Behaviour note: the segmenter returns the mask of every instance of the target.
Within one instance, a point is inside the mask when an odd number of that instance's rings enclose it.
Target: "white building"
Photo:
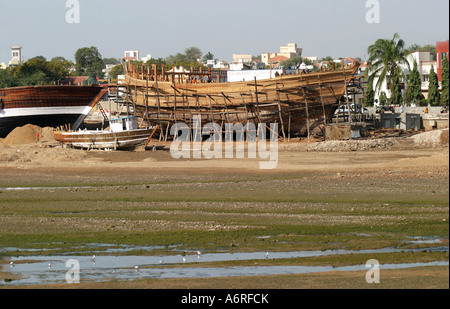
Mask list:
[[[117,65],[113,64],[106,64],[105,69],[101,70],[105,73],[105,78],[109,78],[110,73],[112,69]]]
[[[233,54],[233,62],[236,63],[247,63],[252,62],[252,55],[250,54]]]
[[[437,61],[433,59],[433,55],[429,52],[421,52],[417,51],[407,56],[410,65],[410,69],[413,69],[414,60],[416,61],[418,66],[418,70],[420,74],[422,82],[422,92],[427,92],[429,84],[429,76],[432,65],[436,74],[437,72]]]
[[[21,65],[22,63],[22,47],[20,46],[14,46],[12,47],[11,48],[11,59],[9,63],[9,66]]]
[[[142,61],[145,63],[150,60],[152,59],[152,55],[151,54],[147,54],[147,56],[142,58]]]
[[[129,50],[124,52],[124,56],[123,59],[128,60],[139,60],[139,51],[137,50]]]
[[[429,52],[423,52],[417,51],[408,55],[407,58],[409,66],[402,64],[400,66],[406,76],[407,80],[409,80],[410,71],[412,71],[414,66],[414,59],[417,63],[418,69],[422,82],[422,92],[425,98],[429,97],[428,96],[429,76],[432,65],[434,68],[436,74],[437,72],[437,61],[433,59],[434,55]],[[380,90],[375,92],[375,98],[376,102],[379,102],[380,93],[385,92],[388,99],[391,97],[391,92],[389,83],[390,79],[389,75],[382,84]],[[406,90],[405,81],[400,79],[403,96]],[[374,83],[374,90],[378,82],[378,78],[375,78]]]
[[[228,69],[228,63],[226,61],[222,60],[219,60],[216,59],[212,60],[207,60],[206,63],[207,66],[216,69]]]

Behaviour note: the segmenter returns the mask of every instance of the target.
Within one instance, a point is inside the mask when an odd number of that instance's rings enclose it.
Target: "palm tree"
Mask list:
[[[400,65],[405,63],[409,70],[409,64],[407,60],[407,53],[404,42],[397,33],[395,33],[392,40],[379,39],[368,48],[369,58],[368,60],[369,64],[368,73],[372,78],[379,77],[378,81],[376,85],[376,90],[380,90],[383,83],[389,76],[391,89],[394,93],[390,96],[393,98],[393,104],[398,103],[396,100],[397,95],[395,93],[395,71],[398,69],[399,77],[404,79],[406,82],[406,75]]]

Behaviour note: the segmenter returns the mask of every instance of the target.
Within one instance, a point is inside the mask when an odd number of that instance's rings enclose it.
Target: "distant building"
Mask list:
[[[228,64],[228,69],[233,71],[242,70],[254,70],[265,69],[265,64],[260,62],[259,60],[254,60],[251,54],[234,54],[233,57],[233,62]]]
[[[139,60],[139,51],[137,50],[132,50],[130,51],[125,51],[124,54],[123,60]]]
[[[14,66],[21,65],[22,63],[22,47],[20,46],[15,46],[11,47],[11,59],[9,63],[9,66]]]
[[[206,63],[207,66],[212,68],[215,69],[228,69],[228,64],[227,62],[223,60],[219,60],[215,59],[216,60],[207,60]]]
[[[435,73],[437,66],[437,62],[434,57],[430,52],[423,52],[417,51],[408,55],[408,60],[410,65],[410,69],[413,70],[414,60],[416,61],[418,66],[418,70],[421,76],[422,84],[421,88],[424,95],[426,97],[428,96],[429,78],[430,71],[432,66],[433,66]],[[409,77],[409,72],[407,74]]]
[[[307,56],[309,57],[304,57],[302,58],[307,59],[314,63],[315,62],[316,62],[320,59],[316,56]]]
[[[429,52],[423,52],[417,51],[408,55],[407,57],[409,68],[404,64],[400,65],[408,80],[411,71],[414,66],[414,61],[417,61],[418,70],[421,77],[422,82],[421,89],[424,96],[426,98],[428,97],[429,75],[432,66],[436,69],[436,62],[437,61],[433,60],[433,55]],[[375,98],[376,102],[379,102],[379,99],[382,92],[386,93],[387,98],[391,98],[390,80],[390,76],[388,76],[382,84],[380,90],[375,92]],[[406,91],[405,82],[403,79],[401,82],[401,86],[403,94]],[[373,83],[375,88],[378,82],[378,77],[376,77]]]
[[[250,54],[234,54],[233,57],[233,62],[236,63],[248,63],[252,62],[252,55]]]
[[[269,59],[268,64],[272,69],[279,69],[281,67],[281,63],[285,61],[291,59],[285,56],[280,55]]]
[[[142,58],[142,61],[145,63],[150,60],[152,59],[152,55],[151,54],[147,54],[147,56]]]
[[[286,46],[281,46],[280,48],[280,52],[278,53],[262,53],[261,56],[261,61],[266,64],[264,65],[269,65],[269,60],[279,56],[283,56],[289,59],[293,58],[294,57],[301,57],[302,53],[302,48],[298,48],[296,43],[290,43]]]
[[[114,64],[106,64],[105,69],[101,70],[105,73],[105,78],[109,78],[111,70],[117,65]]]
[[[241,70],[260,70],[265,69],[265,64],[259,61],[251,61],[253,62],[249,62],[243,63],[244,62],[234,63],[229,63],[228,65],[228,69],[232,71]]]

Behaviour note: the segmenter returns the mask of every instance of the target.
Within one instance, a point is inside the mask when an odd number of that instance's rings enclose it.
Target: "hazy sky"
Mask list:
[[[60,56],[73,60],[76,50],[81,47],[97,46],[103,57],[122,58],[124,50],[140,50],[141,57],[150,54],[155,58],[164,58],[192,46],[199,47],[205,55],[209,51],[218,59],[232,60],[232,55],[248,53],[258,55],[263,52],[279,52],[279,46],[292,42],[303,48],[303,56],[361,57],[365,58],[367,47],[379,38],[391,38],[395,32],[399,33],[409,47],[412,43],[432,44],[449,38],[449,0],[378,0],[380,7],[380,23],[370,24],[366,22],[366,0],[124,0],[78,0],[80,7],[80,23],[66,23],[66,13],[71,9],[66,7],[66,0],[0,0],[0,62],[8,62],[10,58],[10,47],[16,45],[23,46],[23,56],[26,60],[39,55],[49,58]]]

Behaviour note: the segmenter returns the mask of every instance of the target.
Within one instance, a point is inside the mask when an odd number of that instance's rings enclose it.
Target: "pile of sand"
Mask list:
[[[29,124],[22,127],[16,127],[5,139],[0,139],[0,164],[5,163],[10,166],[25,166],[24,164],[44,165],[51,164],[55,162],[73,162],[85,160],[87,156],[85,152],[72,149],[63,149],[54,138],[54,129],[50,127],[43,128]],[[36,134],[39,133],[39,142],[36,141]]]
[[[39,143],[51,143],[56,142],[53,133],[54,129],[49,127],[43,128],[33,125],[29,124],[22,127],[18,127],[13,130],[8,136],[0,141],[2,143],[9,146],[31,144],[36,143],[36,136],[39,132]]]

